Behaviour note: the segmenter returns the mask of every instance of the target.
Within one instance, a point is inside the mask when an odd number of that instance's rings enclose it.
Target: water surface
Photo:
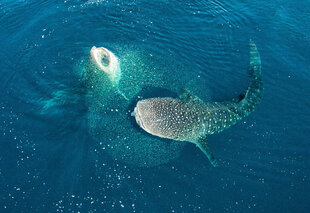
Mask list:
[[[309,212],[310,170],[309,154],[310,96],[310,46],[309,1],[278,0],[268,1],[119,1],[81,1],[77,0],[55,1],[5,0],[0,2],[0,95],[0,144],[0,212],[264,212]],[[185,85],[189,85],[193,92],[205,100],[224,100],[237,96],[246,89],[249,81],[247,70],[249,59],[248,39],[255,41],[261,56],[263,77],[265,87],[263,100],[256,111],[233,127],[219,134],[209,136],[210,147],[221,165],[216,168],[212,167],[202,152],[192,144],[175,145],[171,150],[172,141],[160,141],[159,149],[151,145],[155,153],[144,165],[132,149],[117,148],[124,142],[138,149],[137,144],[144,140],[148,142],[159,140],[139,130],[122,111],[130,110],[132,104],[124,103],[112,94],[95,99],[87,99],[88,90],[83,79],[83,72],[90,48],[94,46],[104,46],[112,51],[121,59],[126,79],[120,82],[122,90],[134,101],[142,88],[150,86],[168,89],[173,95]],[[100,104],[95,101],[104,101],[105,111],[93,110]],[[120,119],[126,123],[115,130],[115,124]],[[68,93],[71,99],[67,102],[60,97]],[[141,155],[151,157],[139,149]],[[157,90],[146,91],[155,95]]]

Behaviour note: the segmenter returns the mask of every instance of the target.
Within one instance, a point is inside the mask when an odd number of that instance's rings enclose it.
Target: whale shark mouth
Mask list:
[[[103,47],[98,47],[93,46],[90,52],[90,57],[96,68],[102,71],[108,75],[113,84],[117,84],[120,79],[121,74],[120,65],[119,59],[112,52],[107,49]]]
[[[145,129],[145,125],[144,127],[143,122],[139,111],[138,107],[139,106],[135,107],[133,112],[130,114],[135,117],[137,124],[143,129]]]
[[[160,136],[164,137],[155,129],[157,129],[156,127],[154,128],[155,123],[160,122],[161,122],[166,119],[165,118],[161,120],[160,119],[155,121],[153,115],[154,115],[152,107],[152,103],[151,103],[146,100],[139,100],[137,104],[135,108],[134,107],[134,112],[131,113],[132,116],[135,116],[136,122],[142,129],[149,133],[153,135]]]
[[[112,59],[110,51],[105,48],[101,47],[96,48],[98,47],[93,46],[91,49],[90,54],[91,57],[96,66],[97,66],[101,69],[106,72],[108,72],[107,67],[109,67],[110,64]]]

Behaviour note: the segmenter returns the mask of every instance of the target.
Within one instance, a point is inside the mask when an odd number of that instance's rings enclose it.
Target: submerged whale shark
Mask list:
[[[138,101],[133,113],[132,113],[138,125],[147,132],[153,135],[174,140],[191,142],[197,145],[208,158],[213,166],[217,166],[218,164],[207,143],[206,136],[223,131],[233,125],[238,121],[253,112],[255,108],[261,101],[263,93],[263,85],[261,73],[261,62],[259,53],[254,43],[250,40],[250,59],[249,72],[252,79],[245,94],[233,100],[221,102],[209,102],[205,103],[197,98],[173,98],[169,97],[161,98],[151,98]]]
[[[119,60],[112,52],[107,49],[103,47],[99,47],[93,46],[90,51],[90,56],[95,66],[99,69],[103,71],[107,74],[111,81],[114,86],[118,86],[119,81],[121,77],[121,71],[120,67]]]
[[[119,86],[119,82],[121,78],[121,72],[120,63],[118,57],[114,55],[111,51],[106,48],[93,46],[90,51],[90,56],[91,60],[97,69],[106,73],[110,80],[112,84],[112,86],[116,88],[119,94],[120,94],[127,100],[129,100],[125,95],[124,93],[120,91]]]

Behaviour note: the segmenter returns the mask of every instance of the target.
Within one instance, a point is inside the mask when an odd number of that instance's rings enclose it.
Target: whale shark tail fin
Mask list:
[[[198,139],[195,143],[200,149],[208,158],[213,167],[217,167],[218,165],[217,161],[214,156],[209,147],[207,141],[205,137],[202,137]]]
[[[261,69],[261,61],[259,53],[256,46],[252,40],[249,41],[250,51],[250,56],[249,73],[251,76],[251,81],[245,94],[239,97],[241,98],[241,99],[239,103],[241,104],[241,108],[244,114],[244,116],[252,112],[255,108],[261,101],[263,94],[263,85]]]

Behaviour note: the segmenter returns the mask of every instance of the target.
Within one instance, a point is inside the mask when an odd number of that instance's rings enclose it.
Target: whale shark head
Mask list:
[[[110,64],[111,60],[111,55],[114,54],[107,49],[103,47],[98,47],[93,46],[91,49],[90,54],[92,59],[95,64],[103,70],[106,70],[107,68]]]
[[[103,47],[99,47],[93,46],[90,52],[90,56],[94,64],[99,70],[103,71],[107,74],[108,74],[113,83],[117,83],[119,81],[120,77],[120,72],[121,74],[119,60],[112,52],[107,49]]]
[[[168,126],[169,119],[167,119],[167,115],[161,107],[162,104],[157,102],[156,101],[157,98],[152,98],[150,99],[146,99],[138,101],[133,113],[132,112],[132,116],[135,116],[136,121],[139,126],[147,132],[153,135],[158,136],[164,138],[170,138],[170,136],[169,132],[170,128]]]
[[[137,123],[140,127],[146,131],[151,134],[154,134],[150,128],[154,115],[155,112],[154,111],[151,103],[147,100],[142,100],[138,102],[131,115],[135,117]]]
[[[179,113],[179,109],[181,112],[188,109],[182,109],[181,105],[184,105],[180,100],[167,97],[165,98],[154,98],[139,100],[132,114],[135,118],[138,125],[147,132],[153,135],[158,136],[164,138],[174,139],[178,139],[183,138],[183,135],[186,134],[186,128],[191,129],[190,125],[193,123],[186,122],[188,118]]]

